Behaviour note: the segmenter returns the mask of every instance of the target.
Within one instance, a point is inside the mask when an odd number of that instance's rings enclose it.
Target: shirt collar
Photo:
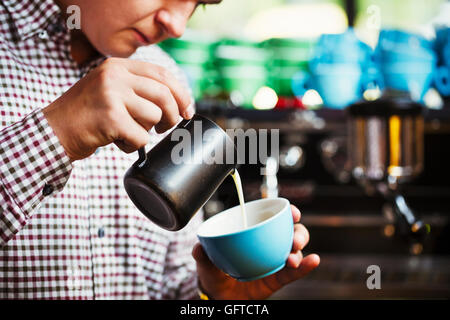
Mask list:
[[[8,11],[15,26],[18,38],[22,40],[29,38],[46,29],[48,25],[57,23],[61,18],[61,10],[55,3],[53,0],[3,0],[3,3]]]

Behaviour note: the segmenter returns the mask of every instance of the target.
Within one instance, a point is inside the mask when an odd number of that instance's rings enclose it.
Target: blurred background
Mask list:
[[[450,153],[450,2],[441,0],[408,0],[382,1],[362,0],[328,1],[274,0],[224,0],[221,5],[198,8],[183,38],[166,40],[161,45],[184,69],[191,83],[198,112],[214,120],[224,128],[279,129],[280,149],[254,165],[242,165],[240,169],[246,201],[267,197],[279,196],[287,198],[302,211],[302,222],[310,231],[311,239],[306,251],[321,254],[321,266],[309,276],[290,285],[274,295],[272,299],[450,298]],[[227,179],[205,206],[205,214],[209,216],[239,203],[232,179]],[[368,289],[366,281],[371,274],[366,271],[371,264],[381,269],[381,289]],[[270,151],[271,139],[266,143]]]

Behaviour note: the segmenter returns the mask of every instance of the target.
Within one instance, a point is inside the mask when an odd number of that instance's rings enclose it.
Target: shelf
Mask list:
[[[288,109],[256,110],[231,106],[223,101],[206,100],[197,102],[197,112],[215,121],[224,127],[231,128],[278,129],[284,132],[294,131],[313,132],[329,132],[329,131],[346,133],[346,125],[347,115],[345,110],[325,108],[325,107],[316,110]],[[444,109],[427,109],[424,115],[426,123],[425,131],[428,133],[450,133],[450,99],[446,99]]]

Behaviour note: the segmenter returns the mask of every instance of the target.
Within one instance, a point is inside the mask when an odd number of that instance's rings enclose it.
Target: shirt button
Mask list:
[[[105,231],[103,227],[100,227],[98,230],[98,236],[99,238],[103,238],[105,235]]]
[[[43,189],[43,192],[42,192],[44,196],[48,196],[52,194],[54,190],[54,187],[52,185],[46,184]]]
[[[55,32],[60,33],[65,31],[64,27],[60,24],[58,23],[53,25],[53,30],[54,28]]]
[[[38,34],[40,35],[38,35],[40,39],[48,39],[48,35],[46,31],[43,31]]]

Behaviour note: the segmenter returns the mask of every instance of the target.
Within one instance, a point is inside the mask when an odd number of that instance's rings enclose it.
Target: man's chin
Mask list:
[[[108,53],[107,56],[115,57],[120,58],[127,58],[134,54],[136,52],[137,48],[133,48],[132,50],[113,50]]]
[[[139,47],[139,46],[128,44],[121,44],[115,43],[115,44],[111,46],[105,50],[102,50],[102,53],[106,56],[108,56],[120,58],[127,58],[134,54]]]

